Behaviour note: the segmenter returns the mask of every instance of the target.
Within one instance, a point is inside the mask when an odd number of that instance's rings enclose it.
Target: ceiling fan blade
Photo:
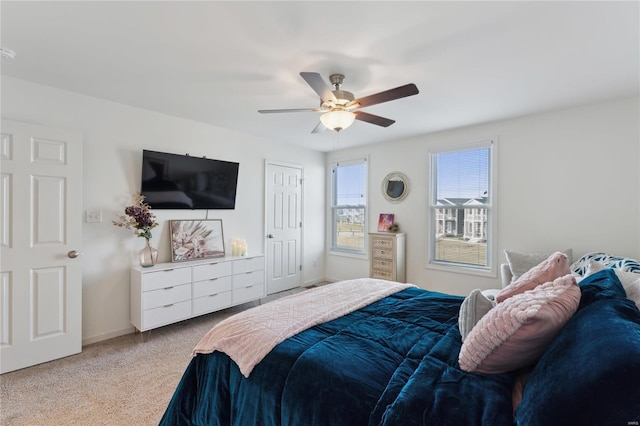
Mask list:
[[[320,74],[312,72],[301,72],[300,75],[311,87],[320,97],[323,102],[332,101],[336,101],[335,96],[330,88],[323,79]]]
[[[299,108],[297,109],[280,109],[262,110],[258,110],[259,113],[281,113],[300,112],[320,112],[321,110],[322,109],[314,108]]]
[[[358,104],[360,108],[382,103],[418,94],[419,91],[415,84],[411,83],[406,85],[360,98],[352,101],[347,104],[347,107],[353,105]]]
[[[361,111],[354,112],[356,116],[355,119],[366,122],[383,127],[387,127],[396,122],[393,120],[372,114]]]
[[[311,133],[314,134],[325,132],[326,128],[320,121],[314,128]]]

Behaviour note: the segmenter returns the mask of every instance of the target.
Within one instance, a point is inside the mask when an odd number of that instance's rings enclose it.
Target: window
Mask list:
[[[342,162],[332,164],[332,242],[331,246],[333,251],[357,254],[366,254],[365,236],[366,222],[367,186],[367,164],[365,159]]]
[[[428,266],[439,268],[463,268],[468,271],[495,275],[496,268],[494,251],[496,198],[494,171],[495,144],[490,141],[460,147],[430,151],[430,171],[428,240]]]

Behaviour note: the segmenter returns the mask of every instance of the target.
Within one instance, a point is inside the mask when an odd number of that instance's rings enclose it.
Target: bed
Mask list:
[[[570,267],[581,271],[555,278],[551,283],[538,283],[498,304],[491,296],[463,297],[429,291],[413,286],[396,287],[393,292],[330,317],[316,318],[309,328],[298,330],[288,324],[291,336],[286,335],[251,366],[247,367],[238,353],[198,349],[183,375],[160,423],[164,425],[539,425],[566,424],[628,425],[640,423],[640,311],[619,276],[623,268],[610,264],[589,271],[583,258]],[[562,288],[574,295],[566,319],[543,344],[535,359],[526,361],[528,354],[535,351],[525,345],[524,363],[513,368],[511,351],[506,367],[485,366],[490,372],[470,371],[463,356],[495,313],[514,300]],[[464,307],[478,317],[472,327],[462,328]],[[241,357],[253,352],[253,338],[242,337]],[[365,285],[385,286],[377,280],[361,279],[346,283],[359,287]],[[482,304],[477,301],[490,301],[485,314],[478,314]],[[284,298],[261,306],[278,303],[281,310],[289,302]],[[213,330],[208,342],[224,340]],[[539,323],[528,318],[521,327]],[[508,337],[496,346],[501,349],[510,341]],[[525,272],[514,284],[528,278]],[[500,350],[494,348],[487,359]],[[260,333],[253,327],[249,334]],[[300,311],[314,311],[306,306]]]

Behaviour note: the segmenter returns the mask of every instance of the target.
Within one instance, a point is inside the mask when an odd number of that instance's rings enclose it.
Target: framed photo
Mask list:
[[[225,255],[224,240],[222,224],[222,220],[216,219],[210,220],[170,220],[172,261],[175,262],[210,258],[221,257]]]
[[[394,223],[394,214],[380,214],[378,224],[378,228],[377,228],[379,232],[388,232],[393,225]]]

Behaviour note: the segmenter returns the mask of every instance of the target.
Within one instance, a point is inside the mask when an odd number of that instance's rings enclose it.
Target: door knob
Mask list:
[[[68,257],[73,259],[78,257],[78,256],[82,255],[82,253],[75,250],[72,250],[67,253],[67,255]]]
[[[271,234],[269,234],[268,233],[267,238],[273,239],[275,237]]]

